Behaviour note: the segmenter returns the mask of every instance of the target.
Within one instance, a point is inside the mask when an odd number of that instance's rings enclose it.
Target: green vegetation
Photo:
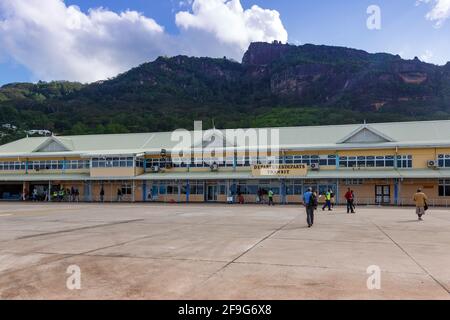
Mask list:
[[[426,64],[416,60],[406,61],[397,56],[385,54],[369,54],[359,50],[322,46],[307,45],[298,47],[290,46],[267,65],[254,65],[242,64],[225,59],[193,58],[182,56],[171,58],[159,58],[151,63],[147,63],[107,81],[85,85],[79,83],[63,82],[16,83],[0,87],[0,124],[11,124],[17,126],[17,130],[2,129],[1,144],[25,136],[25,130],[36,129],[46,129],[59,134],[123,133],[132,132],[169,131],[178,128],[192,129],[194,120],[203,120],[206,127],[211,126],[213,119],[217,127],[226,128],[336,124],[369,122],[450,119],[450,68]],[[404,78],[418,75],[427,79],[419,83],[407,83]],[[263,44],[256,54],[265,55],[266,48],[271,49],[269,44]]]

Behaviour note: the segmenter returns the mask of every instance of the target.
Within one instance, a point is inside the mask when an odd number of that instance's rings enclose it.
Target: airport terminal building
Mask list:
[[[53,195],[60,190],[77,190],[80,201],[109,201],[187,203],[236,201],[238,195],[243,195],[246,203],[256,203],[259,190],[273,190],[275,202],[283,204],[300,203],[302,194],[309,186],[321,193],[332,188],[338,203],[345,203],[344,195],[348,188],[354,190],[357,204],[410,205],[416,188],[421,187],[430,199],[431,204],[447,206],[450,202],[450,121],[414,122],[327,126],[272,128],[277,132],[279,142],[276,155],[260,144],[248,146],[245,150],[227,139],[227,135],[220,130],[208,130],[192,141],[190,159],[183,161],[174,161],[172,154],[177,145],[172,132],[101,135],[29,137],[4,145],[0,147],[0,200],[25,200],[37,193],[40,199],[46,201],[58,201]],[[226,158],[205,157],[204,147],[226,150]],[[268,129],[248,129],[258,133]],[[249,130],[241,130],[244,135]]]

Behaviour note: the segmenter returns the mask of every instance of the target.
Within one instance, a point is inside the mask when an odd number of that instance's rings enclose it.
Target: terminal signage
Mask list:
[[[252,165],[252,176],[277,176],[281,177],[290,176],[307,176],[307,164],[271,164],[267,165]]]

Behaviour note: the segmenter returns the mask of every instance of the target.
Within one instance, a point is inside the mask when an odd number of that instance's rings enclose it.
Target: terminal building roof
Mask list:
[[[393,123],[356,124],[344,125],[291,127],[248,129],[242,129],[240,136],[252,132],[259,136],[268,132],[269,139],[272,130],[276,130],[279,135],[280,149],[289,150],[329,150],[404,147],[427,147],[450,146],[450,119],[440,121],[401,122]],[[179,143],[178,138],[172,140],[172,132],[163,132],[159,133],[141,133],[67,136],[33,137],[28,137],[0,146],[0,157],[58,155],[82,155],[86,156],[105,155],[131,155],[143,153],[159,153],[162,149],[171,150]],[[203,132],[203,138],[197,142],[192,132],[193,139],[191,144],[193,148],[201,147],[205,140],[213,137],[226,139],[225,130],[214,129]],[[231,147],[235,142],[224,141],[226,146]]]

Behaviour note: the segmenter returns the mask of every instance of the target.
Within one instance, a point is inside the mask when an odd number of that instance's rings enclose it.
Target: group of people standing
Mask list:
[[[314,211],[317,210],[318,204],[318,197],[316,192],[311,189],[313,188],[309,188],[303,195],[303,202],[306,209],[307,221],[308,228],[311,228],[314,224]],[[423,221],[423,217],[428,209],[427,196],[419,187],[413,198],[416,206],[416,212],[419,221]],[[355,195],[354,191],[349,188],[345,194],[347,214],[352,213],[356,213],[355,204]],[[325,194],[325,203],[321,210],[325,210],[328,206],[328,210],[331,211],[334,203],[334,195],[333,191],[329,189]]]
[[[303,202],[306,208],[307,220],[308,228],[311,228],[314,224],[314,211],[317,210],[318,204],[318,197],[317,192],[312,189],[313,188],[308,188],[306,192],[303,195]],[[335,195],[333,190],[329,189],[324,193],[325,199],[325,203],[322,208],[323,212],[327,207],[330,212],[334,206],[335,200],[334,202]],[[349,188],[345,196],[347,203],[347,213],[355,213],[355,201],[354,203],[355,196],[354,191]]]
[[[65,189],[61,187],[50,192],[51,201],[56,201],[60,202],[64,201],[75,202],[80,202],[80,194],[78,189],[73,187]],[[39,201],[48,201],[49,194],[45,189],[44,193],[39,193],[38,188],[33,188],[31,193],[30,200],[34,202]]]

